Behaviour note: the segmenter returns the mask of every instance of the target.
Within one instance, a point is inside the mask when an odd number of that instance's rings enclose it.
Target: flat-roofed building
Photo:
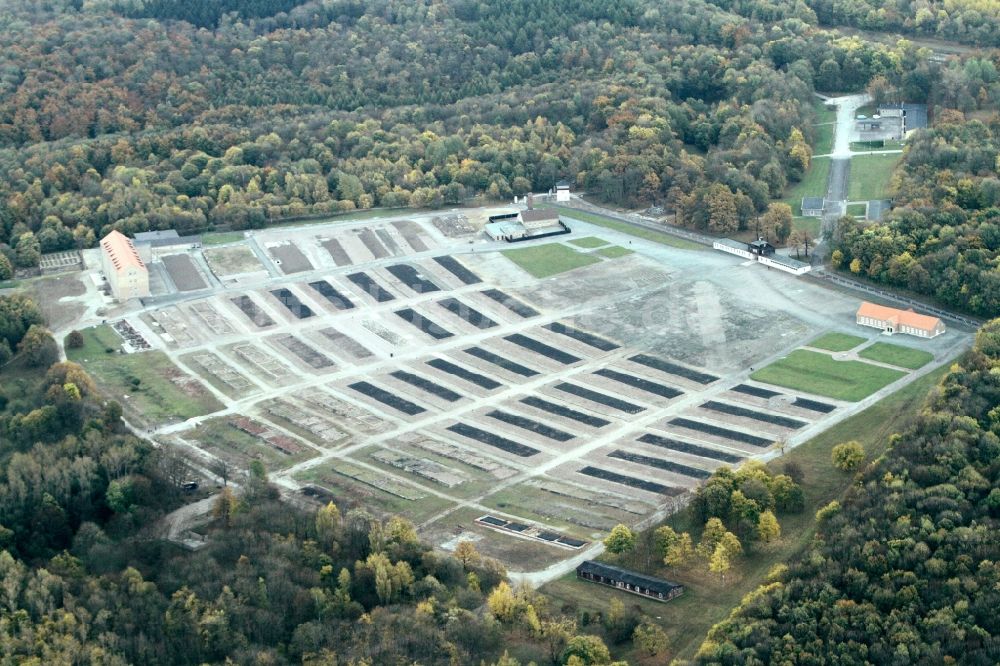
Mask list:
[[[122,302],[135,298],[147,297],[150,295],[148,270],[131,239],[118,231],[114,230],[101,240],[102,266],[106,278],[110,286],[112,294],[117,300]]]
[[[945,332],[945,325],[939,318],[917,313],[911,309],[904,310],[875,304],[868,302],[863,302],[856,313],[856,321],[858,325],[877,328],[888,334],[902,333],[924,338],[932,338]]]
[[[684,589],[682,585],[658,578],[642,574],[588,559],[576,568],[577,578],[611,587],[655,600],[665,602],[683,594]]]

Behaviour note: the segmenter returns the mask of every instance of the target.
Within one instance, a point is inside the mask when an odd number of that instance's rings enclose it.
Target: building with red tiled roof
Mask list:
[[[116,299],[123,302],[133,298],[141,298],[150,296],[148,271],[131,239],[114,229],[101,240],[102,266],[106,278]]]
[[[904,310],[863,302],[857,311],[856,320],[858,325],[877,328],[888,334],[902,333],[925,338],[932,338],[945,332],[945,325],[939,318],[931,316],[919,314],[911,309]]]

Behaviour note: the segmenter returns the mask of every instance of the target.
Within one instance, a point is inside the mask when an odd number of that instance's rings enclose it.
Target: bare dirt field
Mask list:
[[[249,247],[243,244],[238,244],[224,247],[204,249],[203,254],[215,275],[219,277],[251,273],[266,270]]]

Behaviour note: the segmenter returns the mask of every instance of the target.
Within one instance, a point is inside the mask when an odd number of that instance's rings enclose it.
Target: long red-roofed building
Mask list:
[[[903,310],[879,305],[868,302],[863,302],[857,311],[856,320],[858,325],[877,328],[888,334],[902,333],[925,338],[932,338],[945,332],[945,325],[939,318],[917,313],[911,309]]]
[[[133,298],[141,298],[150,296],[148,271],[131,239],[114,229],[101,240],[102,260],[102,267],[106,278],[116,299],[123,302]]]

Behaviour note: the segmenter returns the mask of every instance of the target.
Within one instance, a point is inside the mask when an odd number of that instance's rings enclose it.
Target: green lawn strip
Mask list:
[[[899,150],[903,148],[904,142],[896,140],[884,140],[886,141],[852,142],[849,145],[852,152],[875,152],[893,150]]]
[[[232,232],[215,232],[203,234],[201,240],[203,246],[208,246],[226,244],[240,241],[244,239],[244,232],[240,231]]]
[[[801,199],[805,197],[826,197],[831,160],[827,157],[817,157],[812,160],[810,167],[806,172],[801,181],[786,188],[785,197],[781,200],[791,206],[794,216],[801,216]]]
[[[878,342],[873,345],[864,349],[858,355],[863,358],[879,362],[915,370],[920,368],[934,359],[933,354],[926,351],[883,342]]]
[[[646,240],[681,249],[698,250],[705,250],[709,247],[670,234],[636,226],[601,215],[560,206],[555,206],[560,213],[566,217],[610,229]]]
[[[897,153],[885,154],[856,155],[851,158],[848,191],[848,199],[854,201],[863,201],[886,198],[888,185],[893,171],[901,158],[901,154]]]
[[[839,361],[824,353],[800,349],[792,352],[787,356],[752,374],[751,379],[762,382],[846,401],[858,401],[872,394],[903,376],[904,372],[852,360]]]
[[[834,106],[828,105],[821,100],[816,99],[814,105],[814,110],[816,114],[816,123],[835,123],[837,116],[837,110]]]
[[[835,352],[841,352],[850,350],[865,342],[866,338],[842,333],[830,332],[808,343],[808,346]]]
[[[850,216],[857,217],[861,217],[867,214],[867,203],[853,203],[847,205],[846,210],[846,214]]]
[[[853,476],[836,470],[830,462],[830,451],[835,444],[852,440],[860,441],[866,452],[866,460],[872,460],[886,451],[888,436],[904,429],[917,413],[928,393],[947,371],[947,365],[922,377],[863,411],[835,425],[769,464],[774,473],[782,473],[786,462],[793,462],[802,470],[805,507],[801,513],[779,515],[783,537],[764,548],[756,547],[744,557],[734,559],[733,567],[724,584],[707,571],[707,562],[696,557],[693,564],[678,570],[665,567],[641,547],[645,539],[639,538],[640,548],[623,565],[686,585],[685,595],[665,604],[645,600],[637,596],[579,581],[571,574],[543,587],[542,591],[554,601],[556,607],[564,603],[576,604],[578,611],[606,611],[613,596],[627,605],[638,603],[649,618],[663,628],[669,638],[670,654],[663,657],[662,664],[675,658],[691,659],[712,626],[724,620],[746,595],[765,582],[768,571],[776,564],[788,562],[803,553],[814,537],[816,510],[842,495],[853,482]],[[678,532],[689,532],[697,545],[703,527],[694,510],[687,507],[665,521]],[[615,652],[615,658],[628,659],[632,647],[627,644]],[[589,625],[584,633],[602,633],[599,625]]]
[[[171,419],[182,420],[222,409],[223,405],[195,379],[185,375],[160,350],[130,354],[117,354],[121,343],[116,334],[106,325],[82,330],[85,342],[83,348],[66,350],[68,358],[82,365],[104,392],[122,404],[130,418],[143,425],[162,423]],[[133,378],[139,380],[138,386],[133,383]],[[109,348],[115,350],[110,353],[105,350]],[[177,384],[171,378],[178,379]]]
[[[600,238],[590,236],[586,237],[573,239],[567,241],[571,244],[581,248],[590,249],[602,247],[609,244],[609,242]]]
[[[815,143],[813,149],[813,154],[819,155],[832,153],[833,148],[835,123],[817,124],[814,129],[815,133]]]
[[[634,253],[634,251],[620,246],[611,246],[597,250],[597,253],[607,258],[620,258]]]
[[[793,231],[806,232],[814,239],[819,237],[821,229],[821,219],[813,217],[803,217],[794,217],[792,223],[792,227]]]
[[[543,278],[599,262],[601,259],[592,255],[582,253],[560,243],[549,243],[543,245],[507,250],[501,253],[536,278]]]

